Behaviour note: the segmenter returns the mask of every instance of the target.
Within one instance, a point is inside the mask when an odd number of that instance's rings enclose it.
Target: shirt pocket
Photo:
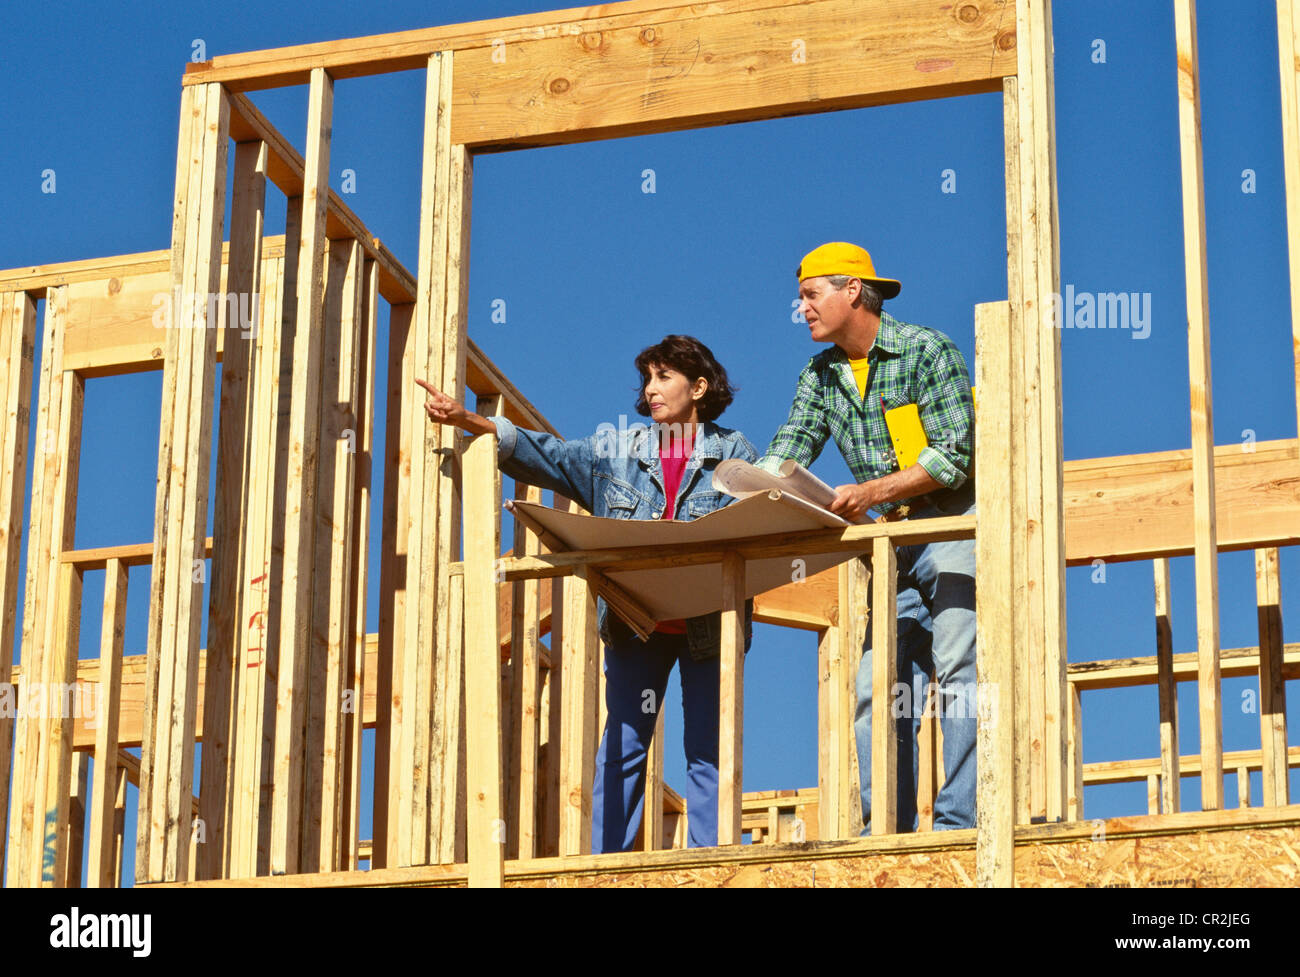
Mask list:
[[[604,489],[604,497],[607,518],[624,519],[633,519],[639,501],[631,489],[616,483],[611,483]]]
[[[694,493],[685,501],[684,514],[687,520],[692,520],[708,514],[724,506],[724,500],[731,498],[716,490]]]

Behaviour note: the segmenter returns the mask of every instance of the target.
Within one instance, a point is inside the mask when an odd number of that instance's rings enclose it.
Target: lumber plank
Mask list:
[[[322,68],[313,72],[309,96],[301,239],[298,257],[298,295],[288,431],[288,463],[284,510],[285,514],[283,580],[281,591],[270,850],[270,869],[273,874],[293,873],[299,865],[303,832],[304,728],[311,619],[312,555],[317,497],[320,384],[322,351],[324,250],[334,82]]]
[[[560,800],[560,855],[580,855],[590,851],[592,824],[592,786],[595,769],[596,744],[590,715],[596,710],[599,641],[596,634],[597,627],[595,594],[580,570],[564,580],[565,615],[562,639],[563,698]]]
[[[511,43],[505,51],[485,45],[461,50],[456,92],[459,121],[453,131],[455,141],[489,150],[655,133],[702,126],[995,90],[1002,76],[1014,71],[1014,31],[999,29],[1005,5],[997,2],[968,3],[956,8],[923,0],[900,0],[887,10],[845,0],[823,0],[815,3],[778,5],[764,10],[696,14],[684,8],[676,18],[650,26],[636,24]],[[854,67],[867,51],[874,69],[865,75]]]
[[[1174,0],[1174,14],[1177,56],[1180,158],[1187,309],[1195,554],[1197,642],[1199,661],[1198,710],[1203,770],[1219,770],[1222,756],[1222,710],[1220,688],[1217,551],[1208,285],[1196,19],[1193,0]],[[1202,809],[1215,810],[1224,806],[1222,777],[1208,776],[1202,779]]]
[[[1263,802],[1266,807],[1289,804],[1289,778],[1287,768],[1287,734],[1286,689],[1283,674],[1283,656],[1279,551],[1275,548],[1256,550],[1255,561],[1258,629],[1259,633],[1259,670],[1261,745],[1263,760]]]
[[[441,281],[435,305],[438,361],[430,365],[437,367],[427,375],[437,378],[437,386],[459,399],[464,399],[468,344],[469,250],[472,190],[472,159],[463,146],[449,145],[449,114],[445,110],[439,120],[439,144],[446,151],[446,188],[443,226],[435,229],[435,242],[446,240],[441,266],[435,267],[435,280]],[[434,612],[440,622],[449,618],[447,589],[440,584],[461,547],[462,515],[461,480],[457,476],[462,442],[448,426],[432,425],[436,437],[439,466],[431,471],[437,479],[436,507],[437,517],[436,544],[430,549],[439,581]],[[464,756],[467,743],[457,727],[447,724],[431,740],[430,776],[437,776],[434,759],[440,749],[446,758],[454,746],[457,756]],[[452,64],[449,52],[441,68],[444,76],[440,89],[450,98]],[[486,394],[495,413],[503,410],[502,394]],[[441,837],[454,829],[446,823],[430,836]],[[461,815],[457,815],[455,846],[463,844],[459,836]],[[458,811],[462,808],[459,778],[456,789]],[[443,694],[440,687],[435,690],[435,708]],[[450,701],[443,703],[444,710],[452,708]],[[446,734],[457,737],[448,744]],[[438,630],[440,642],[445,632]],[[440,649],[439,658],[447,657]]]
[[[897,789],[897,742],[892,712],[893,690],[897,675],[897,617],[886,609],[896,607],[897,579],[897,564],[895,551],[889,539],[881,536],[872,542],[872,607],[887,612],[875,614],[872,621],[872,671],[873,677],[871,771],[872,788],[871,803],[871,831],[872,835],[891,834],[898,832]]]
[[[22,639],[22,669],[37,678],[45,690],[75,667],[76,654],[67,655],[69,605],[79,602],[81,573],[62,570],[58,554],[71,546],[75,533],[75,487],[78,479],[84,382],[76,375],[63,371],[61,336],[67,313],[67,286],[57,287],[47,292],[38,409]],[[11,887],[53,883],[59,864],[60,795],[68,777],[72,718],[63,725],[50,716],[25,711],[16,717],[14,767],[9,816],[8,883]]]
[[[664,745],[664,704],[660,701],[654,729],[648,749],[643,810],[643,847],[647,852],[664,848],[664,813],[665,787],[663,769]]]
[[[286,263],[283,256],[269,260],[264,269],[259,326],[252,353],[252,438],[248,472],[246,526],[240,557],[239,589],[240,613],[236,620],[238,713],[231,806],[231,833],[227,871],[230,877],[251,877],[258,874],[260,828],[269,820],[269,808],[262,803],[263,757],[273,743],[273,721],[267,722],[266,711],[274,708],[274,694],[268,692],[274,671],[273,624],[271,619],[272,539],[276,534],[273,500],[284,470],[279,449],[284,443],[280,419],[281,348],[286,326],[286,285],[292,287],[296,262]],[[286,222],[296,224],[300,208],[290,201]],[[297,247],[297,230],[285,236]]]
[[[1142,781],[1152,773],[1158,774],[1160,769],[1160,757],[1095,762],[1084,765],[1084,780],[1086,784],[1110,784]],[[1242,768],[1251,771],[1261,769],[1263,761],[1261,750],[1227,751],[1223,757],[1222,772]],[[1201,772],[1199,753],[1180,757],[1180,769],[1182,776],[1199,776]],[[1288,747],[1287,762],[1290,767],[1300,766],[1300,746]]]
[[[1019,785],[1015,764],[1018,702],[1014,664],[1022,635],[1016,629],[1016,548],[1006,543],[1013,538],[1013,496],[998,479],[988,478],[976,480],[976,559],[979,584],[976,605],[978,683],[983,694],[977,730],[977,885],[1009,887],[1014,879],[1014,829],[1018,807],[1015,796]],[[975,306],[975,372],[980,395],[980,421],[975,430],[975,463],[978,471],[1011,472],[1014,447],[1010,437],[1013,412],[1011,347],[1005,339],[1011,328],[1012,310],[1009,303],[989,303]],[[1010,81],[1003,107],[1014,113],[1016,101]],[[1008,148],[1008,167],[1014,164],[1013,146]]]
[[[32,405],[31,401],[36,331],[36,304],[29,294],[17,291],[0,293],[0,350],[4,351],[3,385],[0,389],[0,477],[0,531],[3,535],[3,547],[0,551],[0,689],[11,682],[20,570],[20,555],[23,531],[23,513],[28,461],[28,438]],[[0,818],[9,812],[11,766],[16,721],[12,715],[0,718]],[[0,877],[4,877],[3,871],[8,845],[0,845]]]
[[[247,534],[255,408],[250,401],[255,391],[252,372],[256,337],[226,322],[222,371],[213,534],[216,545],[213,554],[204,696],[203,758],[199,795],[206,840],[195,862],[199,877],[219,877],[229,869],[236,753],[232,746],[236,734],[239,705],[237,693],[239,650],[237,628],[244,615],[240,585]],[[260,299],[264,224],[266,147],[261,141],[238,144],[235,152],[229,253],[223,295],[248,296]]]
[[[121,874],[116,874],[114,811],[117,779],[118,736],[122,696],[122,673],[128,576],[128,568],[120,561],[113,561],[107,569],[104,592],[100,647],[97,671],[99,706],[94,748],[95,772],[90,808],[90,839],[88,857],[87,884],[92,887],[115,887]]]
[[[186,86],[205,80],[225,82],[231,91],[246,91],[305,83],[312,67],[323,67],[339,78],[418,69],[434,50],[459,50],[462,56],[483,51],[487,64],[503,65],[491,60],[494,42],[504,46],[505,64],[515,57],[519,42],[589,37],[582,53],[598,54],[602,37],[623,30],[658,29],[685,21],[707,26],[714,20],[739,18],[750,39],[818,37],[813,27],[839,13],[830,4],[816,0],[782,4],[774,0],[717,0],[704,4],[639,0],[632,2],[564,10],[240,54],[221,55],[206,63],[187,66]],[[894,55],[885,62],[898,70],[900,87],[933,86],[939,94],[968,75],[993,80],[1012,72],[1014,37],[1009,25],[1002,25],[1001,4],[973,4],[961,15],[937,5],[917,3],[903,13],[914,22],[920,19],[932,37],[891,24],[884,12],[861,27],[861,43],[874,53],[881,46]],[[651,49],[642,65],[674,64],[673,59]],[[914,64],[913,73],[940,75],[933,80],[913,79],[901,66]],[[817,43],[808,42],[807,65],[816,63]],[[795,65],[790,44],[782,44],[778,53]],[[643,43],[653,45],[657,32]],[[857,7],[857,21],[865,19]]]
[[[465,450],[463,456],[465,543],[465,669],[467,754],[473,761],[468,770],[467,851],[470,886],[500,887],[503,879],[506,830],[504,817],[501,718],[501,665],[497,613],[497,584],[495,562],[500,549],[501,480],[496,461],[496,435],[479,435]]]
[[[513,784],[512,810],[517,828],[517,843],[513,849],[514,857],[531,858],[538,856],[537,832],[538,764],[540,677],[540,613],[541,605],[540,580],[512,585],[511,658],[517,693],[512,702],[516,714],[517,750],[511,750],[512,764],[518,759]],[[516,520],[515,526],[514,551],[528,554],[540,552],[540,540]],[[542,492],[540,488],[516,483],[516,497],[540,504]],[[647,781],[647,801],[651,785]]]
[[[68,801],[68,818],[66,822],[66,873],[63,877],[63,886],[69,888],[81,888],[83,879],[86,821],[89,781],[89,756],[83,752],[73,755],[71,763],[71,774],[70,795]]]
[[[741,796],[743,791],[744,661],[745,561],[739,554],[728,553],[722,564],[722,592],[723,602],[721,619],[719,677],[720,682],[718,824],[718,846],[741,844]]]
[[[319,437],[313,555],[304,778],[304,834],[302,844],[303,871],[337,870],[342,861],[341,838],[345,674],[351,659],[351,569],[356,441],[359,331],[361,326],[364,256],[359,244],[351,239],[331,242],[325,282],[320,380]]]
[[[404,701],[414,706],[411,716],[403,716],[397,771],[397,865],[421,864],[441,848],[442,818],[429,810],[430,796],[441,797],[445,756],[441,742],[433,742],[441,727],[431,728],[429,716],[446,711],[438,689],[445,686],[446,655],[438,658],[435,611],[445,569],[438,561],[440,497],[445,485],[437,469],[444,437],[423,415],[422,399],[409,387],[404,393],[404,406],[415,439],[410,464],[411,519],[408,530],[407,579],[420,599],[407,601],[401,688]],[[445,283],[450,172],[449,118],[450,112],[451,58],[435,53],[427,61],[421,187],[418,278],[412,330],[415,353],[414,376],[441,387],[445,337]]]
[[[374,444],[375,361],[378,320],[378,265],[368,259],[364,265],[358,353],[358,384],[355,400],[356,471],[353,494],[354,530],[349,557],[351,604],[347,631],[350,643],[344,693],[351,692],[351,705],[344,704],[342,711],[346,718],[344,767],[341,794],[344,811],[342,820],[344,867],[356,868],[359,856],[363,754],[363,717],[367,693],[366,680],[368,561],[370,544],[371,478]]]
[[[71,858],[70,846],[73,839],[70,825],[74,786],[74,769],[78,766],[72,746],[74,715],[77,708],[70,694],[44,719],[41,730],[44,741],[37,787],[43,782],[44,837],[40,881],[41,887],[67,887]],[[74,683],[80,630],[82,574],[72,565],[59,564],[56,603],[55,635],[46,660],[44,689],[67,688]],[[84,832],[84,807],[82,820],[75,833],[77,845],[76,861],[80,862]],[[65,401],[73,395],[72,385],[65,385]],[[80,796],[84,804],[85,786],[80,785]],[[76,875],[78,886],[81,876],[79,863]],[[75,455],[80,447],[74,445],[71,453]],[[69,498],[75,497],[75,483]]]
[[[831,697],[832,675],[839,672],[836,662],[839,654],[840,640],[838,624],[833,624],[818,632],[818,776],[819,808],[818,837],[826,839],[834,838],[838,829],[840,804],[844,793],[838,787],[837,766],[833,759],[836,750],[842,748],[836,739],[839,727],[833,714]],[[836,567],[837,591],[839,571]],[[834,613],[838,621],[838,604]],[[845,735],[841,730],[838,734],[841,739]]]
[[[1162,793],[1161,808],[1166,814],[1181,810],[1179,760],[1179,730],[1177,688],[1174,675],[1171,622],[1172,615],[1169,564],[1166,558],[1154,560],[1157,686],[1159,707],[1161,768],[1160,779]]]
[[[1285,206],[1288,249],[1288,273],[1291,314],[1296,413],[1300,425],[1300,7],[1295,0],[1277,0],[1277,31],[1279,55],[1281,107],[1281,134],[1284,164]]]
[[[406,617],[407,546],[410,529],[410,467],[416,431],[422,437],[424,419],[415,417],[404,405],[414,386],[413,304],[391,306],[389,322],[383,504],[380,577],[379,654],[375,677],[377,711],[375,737],[372,868],[382,868],[397,864],[397,805],[390,803],[401,746],[403,653]],[[421,426],[412,429],[413,420]]]

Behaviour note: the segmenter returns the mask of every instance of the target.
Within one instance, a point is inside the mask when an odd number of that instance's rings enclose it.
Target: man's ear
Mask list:
[[[863,294],[863,284],[860,279],[853,278],[846,285],[846,289],[850,290],[849,300],[851,306],[856,306],[861,302]]]

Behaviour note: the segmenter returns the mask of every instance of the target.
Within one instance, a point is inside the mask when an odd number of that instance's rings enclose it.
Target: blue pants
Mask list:
[[[605,645],[605,661],[607,721],[597,755],[593,799],[592,853],[631,850],[643,813],[647,754],[672,667],[679,662],[685,727],[684,746],[687,764],[686,800],[688,812],[689,844],[692,848],[717,845],[719,718],[719,657],[697,662],[689,652],[687,637],[655,632],[645,644],[635,637]]]
[[[898,547],[897,552],[897,676],[889,694],[898,747],[897,811],[899,831],[914,831],[917,819],[916,802],[919,759],[915,746],[924,699],[925,672],[932,667],[939,690],[939,714],[943,737],[944,782],[934,801],[934,829],[975,827],[977,695],[976,691],[975,556],[973,539]],[[868,628],[856,684],[857,700],[855,723],[865,835],[870,829],[871,791],[872,663],[871,632]],[[955,505],[943,511],[929,505],[917,511],[912,519],[974,512],[974,503]]]

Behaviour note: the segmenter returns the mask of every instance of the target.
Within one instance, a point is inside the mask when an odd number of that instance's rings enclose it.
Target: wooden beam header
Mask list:
[[[1016,74],[1016,27],[1012,0],[801,0],[720,0],[705,4],[669,4],[659,0],[636,1],[224,56],[188,67],[183,83],[222,82],[232,93],[307,83],[312,69],[323,68],[336,79],[423,68],[436,50],[458,51],[454,85],[452,142],[486,150],[564,143],[998,90],[1004,76]]]

